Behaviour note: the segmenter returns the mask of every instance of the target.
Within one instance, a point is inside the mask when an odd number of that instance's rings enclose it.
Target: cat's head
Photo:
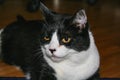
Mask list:
[[[45,18],[45,19],[47,26],[45,29],[45,33],[44,31],[41,37],[42,46],[42,50],[45,56],[56,62],[58,62],[66,59],[75,54],[79,54],[79,52],[84,51],[88,49],[90,44],[89,33],[89,26],[87,21],[87,17],[85,11],[82,9],[77,12],[73,15],[72,16],[68,15],[59,14],[50,10],[45,6],[41,3],[40,6],[42,12]]]

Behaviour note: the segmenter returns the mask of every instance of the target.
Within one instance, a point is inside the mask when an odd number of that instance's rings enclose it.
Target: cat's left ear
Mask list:
[[[84,29],[86,26],[87,21],[87,17],[84,9],[82,9],[77,12],[76,13],[73,17],[72,21],[72,25],[76,25],[75,26],[80,28],[80,30]]]

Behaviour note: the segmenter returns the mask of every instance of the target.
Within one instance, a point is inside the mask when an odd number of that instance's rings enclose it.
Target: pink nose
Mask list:
[[[49,51],[53,54],[56,50],[57,49],[49,49]]]

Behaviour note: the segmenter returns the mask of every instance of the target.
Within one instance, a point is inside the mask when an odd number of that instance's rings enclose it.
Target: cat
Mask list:
[[[100,80],[99,75],[99,64],[100,62],[99,57],[99,53],[95,44],[93,36],[88,23],[86,14],[84,9],[81,9],[74,14],[75,15],[70,15],[62,14],[52,11],[45,6],[44,4],[40,3],[40,8],[43,14],[45,19],[43,20],[36,20],[28,21],[23,18],[20,16],[18,16],[17,21],[9,25],[1,31],[1,39],[2,55],[3,61],[4,61],[9,64],[15,65],[20,67],[26,75],[26,78],[32,80]]]

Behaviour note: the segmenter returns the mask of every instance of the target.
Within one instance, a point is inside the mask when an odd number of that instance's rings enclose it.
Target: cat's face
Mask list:
[[[55,13],[53,13],[49,11],[44,13],[45,15],[47,27],[45,29],[45,33],[44,31],[41,37],[42,49],[44,56],[49,58],[53,61],[57,62],[67,59],[72,56],[72,55],[77,54],[81,51],[87,50],[89,48],[90,40],[89,41],[88,27],[87,20],[84,10],[82,10],[78,11],[75,15],[71,16],[63,15]],[[46,9],[45,11],[47,11]],[[48,16],[47,14],[48,12]]]
[[[46,44],[44,44],[44,46],[42,48],[44,55],[48,57],[52,60],[55,61],[60,61],[65,59],[63,58],[67,58],[67,56],[69,56],[71,51],[73,51],[71,49],[67,48],[67,46],[65,45],[70,44],[71,40],[70,41],[71,38],[70,37],[66,38],[65,37],[63,38],[59,36],[58,37],[58,32],[56,31],[52,33],[52,36],[48,36],[50,37],[46,36],[44,38],[45,42],[46,40]]]

